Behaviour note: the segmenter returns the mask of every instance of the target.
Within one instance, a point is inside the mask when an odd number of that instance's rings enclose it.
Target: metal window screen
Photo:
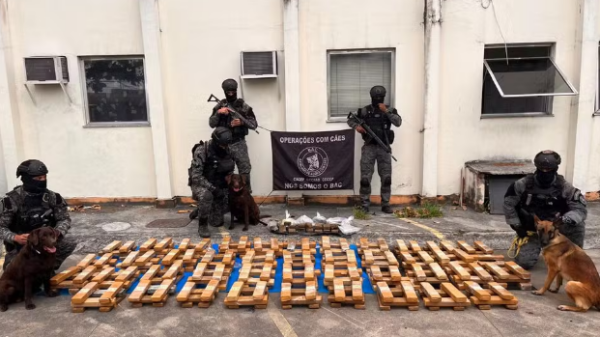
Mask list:
[[[56,75],[54,65],[54,58],[26,58],[25,61],[26,74],[28,80],[43,81],[56,81]]]
[[[385,99],[385,104],[390,104],[392,96],[392,52],[364,52],[360,53],[330,53],[329,58],[329,109],[330,117],[346,117],[350,111],[355,111],[371,102],[369,92],[372,87],[376,85],[381,85],[385,87],[387,91]]]
[[[243,75],[261,75],[274,74],[273,56],[273,52],[243,52]]]

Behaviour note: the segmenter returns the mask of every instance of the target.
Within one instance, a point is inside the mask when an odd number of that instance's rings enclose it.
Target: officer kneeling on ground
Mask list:
[[[522,267],[526,269],[532,268],[539,259],[541,248],[533,216],[537,215],[541,220],[554,220],[558,214],[564,224],[558,230],[577,245],[583,248],[585,232],[585,221],[587,214],[585,197],[579,189],[575,188],[561,175],[556,174],[562,158],[556,152],[548,150],[538,153],[535,157],[534,162],[536,169],[535,173],[522,178],[509,186],[504,199],[504,210],[506,221],[517,234],[509,255]]]
[[[7,252],[4,264],[4,270],[19,251],[27,242],[28,235],[34,230],[45,226],[54,228],[59,236],[57,241],[56,248],[55,270],[57,270],[68,256],[72,254],[77,244],[72,238],[66,237],[71,225],[71,221],[65,200],[59,194],[47,189],[47,177],[48,171],[43,162],[34,159],[25,161],[18,166],[17,177],[21,177],[23,185],[16,187],[5,196],[0,202],[0,237],[3,241]]]
[[[229,146],[232,141],[232,133],[227,127],[217,127],[212,134],[211,140],[204,142],[202,141],[194,146],[192,151],[193,155],[191,166],[189,169],[189,179],[188,183],[191,188],[193,199],[197,201],[197,209],[190,214],[190,220],[198,217],[199,225],[198,234],[205,238],[210,237],[210,233],[208,229],[209,224],[214,227],[218,227],[224,225],[224,214],[228,212],[228,200],[227,196],[228,190],[226,179],[227,176],[233,173],[235,165],[229,150]]]

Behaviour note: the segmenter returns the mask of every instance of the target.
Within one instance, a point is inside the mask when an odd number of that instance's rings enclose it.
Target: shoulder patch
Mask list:
[[[58,205],[62,204],[64,200],[60,194],[59,193],[55,193],[56,199],[56,204]]]
[[[5,209],[8,210],[12,209],[12,203],[10,198],[9,197],[5,197],[1,199],[0,200],[0,213],[2,213]]]

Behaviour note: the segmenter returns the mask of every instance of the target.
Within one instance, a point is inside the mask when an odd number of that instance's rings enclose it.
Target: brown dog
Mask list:
[[[231,220],[229,228],[230,230],[234,229],[234,217],[239,221],[243,221],[244,224],[243,231],[247,231],[250,224],[253,225],[257,225],[261,220],[260,211],[254,199],[250,194],[246,186],[245,176],[234,174],[227,177],[227,182],[229,186],[229,204],[231,215]]]
[[[57,295],[50,288],[50,278],[55,266],[55,260],[57,233],[54,229],[47,227],[42,227],[31,232],[28,237],[26,246],[22,247],[18,254],[10,263],[0,278],[0,311],[4,312],[8,309],[8,305],[14,303],[20,299],[24,298],[27,310],[36,309],[32,301],[33,294],[33,290],[42,284],[47,296],[52,297]]]
[[[534,215],[537,230],[543,250],[543,256],[548,269],[547,277],[544,285],[539,291],[532,291],[537,295],[543,295],[551,285],[553,280],[556,278],[556,289],[550,289],[551,292],[558,292],[564,279],[568,281],[565,287],[566,294],[575,302],[576,307],[563,305],[558,306],[558,310],[583,312],[587,311],[590,307],[595,306],[600,310],[600,276],[591,258],[580,248],[559,232],[559,227],[562,223],[559,217],[553,221],[543,221]]]

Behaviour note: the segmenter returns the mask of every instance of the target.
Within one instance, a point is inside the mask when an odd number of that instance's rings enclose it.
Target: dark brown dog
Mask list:
[[[250,224],[253,225],[257,225],[260,221],[261,217],[259,208],[254,199],[250,194],[246,186],[245,177],[238,174],[234,174],[227,177],[227,182],[229,186],[229,204],[231,215],[231,220],[229,228],[231,231],[234,227],[234,217],[239,221],[243,221],[244,225],[243,231],[247,231]]]
[[[52,297],[57,295],[50,288],[50,278],[55,265],[55,260],[57,233],[54,229],[48,227],[44,227],[34,230],[29,234],[26,245],[22,247],[18,254],[10,263],[0,278],[0,311],[4,312],[8,309],[8,305],[14,303],[20,299],[24,298],[27,310],[36,309],[32,301],[33,294],[33,290],[42,284],[47,296]]]
[[[562,223],[559,217],[553,221],[542,221],[536,216],[534,216],[536,227],[543,249],[542,253],[548,269],[547,277],[544,285],[539,291],[532,291],[537,295],[543,295],[547,289],[553,292],[558,292],[564,279],[568,281],[565,287],[566,294],[575,302],[576,306],[559,305],[558,309],[564,311],[571,311],[584,312],[593,306],[600,309],[600,276],[591,258],[579,247],[573,243],[566,237],[560,233],[558,229]],[[555,278],[556,278],[556,289],[548,289]]]

